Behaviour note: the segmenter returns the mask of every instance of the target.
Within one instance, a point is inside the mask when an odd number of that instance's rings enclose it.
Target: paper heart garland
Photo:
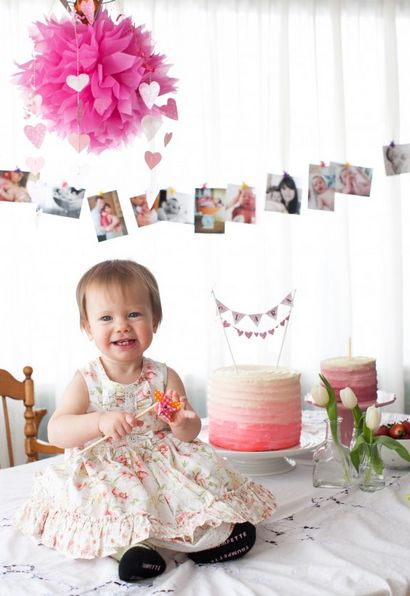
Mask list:
[[[89,145],[90,141],[90,139],[89,135],[83,134],[73,133],[68,136],[68,140],[71,145],[73,146],[75,150],[79,153]]]
[[[162,125],[162,120],[160,116],[155,116],[147,115],[142,118],[141,123],[142,130],[146,137],[148,141],[152,140],[159,129]]]
[[[150,151],[146,151],[144,157],[147,164],[150,169],[152,169],[156,167],[161,160],[162,156],[159,152],[153,153]]]
[[[245,334],[247,338],[250,338],[253,334],[253,332],[249,332],[245,331]]]
[[[78,92],[81,92],[89,83],[89,78],[88,74],[84,73],[81,74],[77,76],[75,75],[68,75],[66,78],[66,82],[69,87]]]
[[[92,26],[94,22],[94,0],[83,0],[80,4],[80,8],[82,12],[86,18],[89,24]]]
[[[30,157],[26,159],[26,163],[28,167],[30,172],[35,175],[39,173],[42,168],[44,167],[45,161],[43,157],[38,157],[36,158]]]
[[[177,106],[176,102],[173,98],[169,98],[167,102],[168,103],[164,105],[159,107],[160,112],[164,114],[167,117],[178,121],[178,117]]]
[[[40,123],[35,126],[27,125],[24,128],[24,132],[26,136],[35,147],[40,148],[43,142],[46,132],[46,125]]]
[[[160,89],[160,85],[155,80],[149,84],[145,83],[141,83],[138,88],[140,94],[146,106],[151,109],[155,102],[158,96]]]
[[[164,136],[164,147],[166,147],[171,140],[173,135],[173,133],[166,133]]]

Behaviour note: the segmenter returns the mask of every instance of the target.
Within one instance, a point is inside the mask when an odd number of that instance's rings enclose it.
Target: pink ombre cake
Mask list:
[[[253,365],[241,365],[221,368],[214,371],[208,384],[209,440],[211,444],[230,450],[243,451],[263,451],[285,449],[299,444],[301,429],[301,399],[300,374],[287,369]]]
[[[335,391],[337,400],[340,401],[339,391],[346,387],[350,387],[354,392],[359,402],[375,401],[377,398],[377,376],[375,359],[366,357],[337,357],[321,361],[321,372],[327,379]]]

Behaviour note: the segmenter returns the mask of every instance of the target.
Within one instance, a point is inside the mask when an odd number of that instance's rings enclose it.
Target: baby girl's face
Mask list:
[[[324,179],[320,176],[315,176],[312,181],[313,187],[317,194],[321,194],[322,193],[327,189],[327,185]]]

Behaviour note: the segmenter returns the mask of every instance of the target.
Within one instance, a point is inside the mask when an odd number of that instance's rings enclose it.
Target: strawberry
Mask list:
[[[376,436],[384,435],[389,436],[389,427],[386,425],[381,425],[374,433],[375,437]]]
[[[400,439],[403,438],[406,433],[406,430],[403,424],[404,423],[398,422],[400,423],[396,423],[391,426],[389,432],[390,436],[396,439]]]
[[[404,420],[400,423],[402,423],[406,431],[406,434],[409,435],[410,435],[410,421],[408,420]]]

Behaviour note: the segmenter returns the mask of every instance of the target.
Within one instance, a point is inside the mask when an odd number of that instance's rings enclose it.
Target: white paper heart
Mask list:
[[[89,78],[88,74],[84,73],[81,74],[77,76],[75,75],[68,75],[66,78],[66,82],[69,87],[78,92],[81,92],[89,83]]]
[[[26,158],[26,163],[28,167],[30,172],[35,175],[39,173],[42,168],[44,167],[45,161],[43,157],[39,157],[35,158],[31,157]]]
[[[155,80],[149,84],[145,83],[141,83],[138,88],[140,93],[141,97],[148,108],[151,109],[155,102],[159,94],[160,89],[160,85]]]
[[[161,116],[151,116],[149,115],[142,118],[141,123],[142,130],[146,137],[148,141],[152,140],[161,126],[162,126],[162,120]]]

